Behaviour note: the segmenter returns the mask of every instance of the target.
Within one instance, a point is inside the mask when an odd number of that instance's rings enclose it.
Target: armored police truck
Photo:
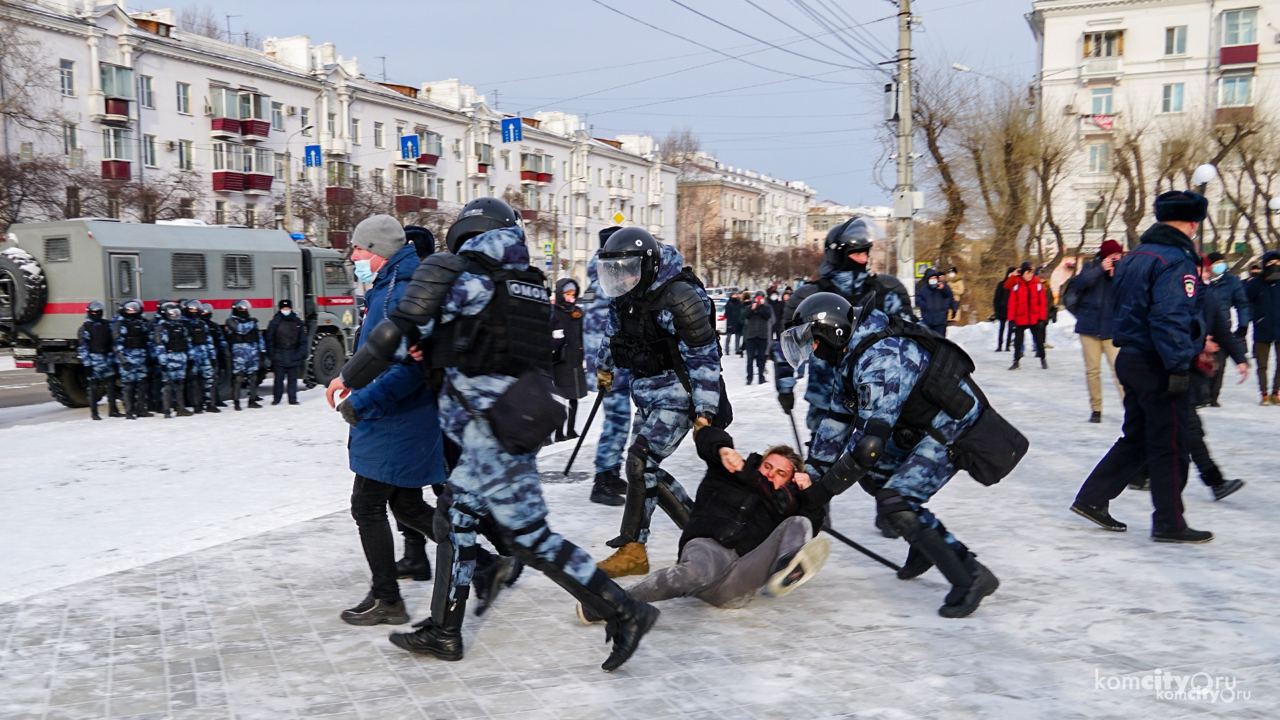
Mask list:
[[[323,386],[338,374],[353,346],[358,319],[352,294],[354,285],[347,264],[337,250],[299,246],[285,231],[227,226],[125,223],[107,219],[75,219],[55,222],[12,225],[0,245],[0,324],[13,338],[15,364],[45,373],[52,397],[70,407],[84,407],[88,397],[76,352],[77,336],[88,303],[97,299],[107,305],[109,316],[127,299],[140,299],[149,314],[166,300],[197,299],[214,307],[214,322],[224,323],[235,300],[247,299],[261,327],[265,328],[280,300],[288,298],[306,320],[311,350],[305,379]]]

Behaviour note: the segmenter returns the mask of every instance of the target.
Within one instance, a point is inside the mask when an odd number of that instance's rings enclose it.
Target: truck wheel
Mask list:
[[[47,280],[37,260],[22,248],[10,247],[0,252],[0,320],[18,325],[31,324],[41,317],[48,297]]]
[[[88,406],[88,393],[83,381],[79,366],[70,364],[60,364],[55,366],[54,371],[46,375],[47,386],[53,398],[60,403],[69,408],[82,408]]]
[[[317,386],[326,387],[339,374],[346,359],[345,354],[345,349],[341,340],[333,335],[324,335],[319,338],[313,348],[311,367],[311,378]]]

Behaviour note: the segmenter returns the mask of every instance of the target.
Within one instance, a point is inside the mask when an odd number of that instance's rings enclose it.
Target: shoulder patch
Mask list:
[[[872,388],[870,384],[862,383],[857,386],[858,404],[859,409],[871,409]]]
[[[1197,279],[1195,275],[1187,274],[1182,277],[1185,294],[1189,298],[1194,298],[1195,296],[1197,285]]]
[[[508,280],[506,284],[508,293],[511,297],[519,299],[530,300],[542,303],[549,303],[549,292],[544,286],[540,286],[516,280]]]

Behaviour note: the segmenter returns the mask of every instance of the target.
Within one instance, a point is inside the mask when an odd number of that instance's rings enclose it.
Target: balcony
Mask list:
[[[421,198],[420,203],[420,210],[437,210],[439,205],[439,200],[435,198]]]
[[[576,179],[571,182],[571,193],[578,195],[589,194],[589,181],[585,179]]]
[[[212,173],[212,187],[215,192],[243,192],[246,184],[245,174],[240,172],[226,171],[216,171]]]
[[[440,157],[438,154],[420,154],[417,159],[417,165],[433,168],[436,167],[439,161]]]
[[[608,191],[610,199],[629,200],[633,197],[633,191],[624,187],[618,185],[616,186],[610,186]]]
[[[394,198],[394,206],[396,213],[403,214],[416,212],[420,209],[422,198],[414,195],[396,195]]]
[[[1079,117],[1079,134],[1084,135],[1110,134],[1114,132],[1118,117],[1116,114],[1086,114]]]
[[[345,231],[330,231],[326,234],[330,247],[337,249],[344,249],[348,246],[349,238],[349,232]]]
[[[121,98],[108,97],[104,99],[104,111],[100,121],[104,123],[124,125],[129,124],[129,106],[130,100]]]
[[[274,177],[270,174],[256,173],[250,173],[245,175],[244,191],[246,194],[265,195],[270,194]]]
[[[550,184],[553,180],[553,176],[551,173],[539,172],[537,175],[537,183],[540,185],[546,185]]]
[[[531,222],[539,220],[540,214],[538,210],[522,209],[520,211],[522,219],[526,222]]]
[[[349,187],[333,186],[327,186],[325,189],[326,204],[344,206],[354,204],[355,195],[353,189]]]
[[[522,184],[537,184],[539,172],[529,170],[521,170],[520,175],[520,180]]]
[[[589,217],[582,215],[574,215],[571,223],[574,230],[583,230],[587,229],[589,221]]]
[[[270,122],[263,120],[251,119],[240,121],[240,132],[243,138],[247,142],[259,142],[268,140],[270,132]]]
[[[490,168],[489,164],[483,163],[477,163],[476,170],[472,173],[472,177],[488,177]]]
[[[241,121],[233,118],[216,117],[211,119],[211,137],[229,139],[238,139],[241,133]]]
[[[127,181],[131,180],[131,161],[125,160],[103,160],[101,163],[101,175],[104,180],[108,180]]]
[[[1254,108],[1250,106],[1244,106],[1240,107],[1228,107],[1216,109],[1214,120],[1215,125],[1242,125],[1251,122],[1254,117]]]
[[[652,206],[657,205],[661,205],[663,201],[662,193],[649,192],[647,196],[647,204]]]
[[[1249,66],[1258,64],[1259,47],[1256,43],[1249,45],[1242,45],[1222,47],[1220,51],[1219,65],[1223,67],[1232,66]]]
[[[330,137],[325,144],[324,152],[329,155],[336,155],[343,156],[348,154],[348,148],[345,138]]]
[[[1123,59],[1119,57],[1084,58],[1079,67],[1079,77],[1081,81],[1112,79],[1120,78],[1123,74]]]

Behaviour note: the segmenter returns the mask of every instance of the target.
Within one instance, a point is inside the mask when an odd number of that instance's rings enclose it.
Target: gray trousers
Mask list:
[[[779,559],[798,550],[814,536],[808,518],[796,516],[784,520],[764,542],[742,557],[710,538],[696,538],[686,544],[676,564],[657,571],[627,590],[637,601],[650,602],[679,597],[695,597],[718,607],[739,608],[745,606],[766,583]]]

